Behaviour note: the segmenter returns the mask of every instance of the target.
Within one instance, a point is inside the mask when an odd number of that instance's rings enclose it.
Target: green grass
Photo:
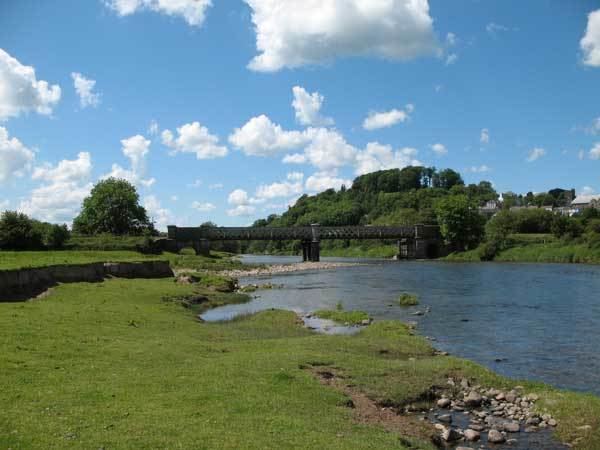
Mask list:
[[[524,244],[518,244],[499,253],[494,259],[494,261],[503,262],[527,262],[550,263],[577,263],[600,264],[600,248],[591,248],[588,244],[574,243],[566,243],[556,240],[543,243],[532,240],[532,243]],[[480,261],[478,248],[470,251],[458,253],[454,253],[443,259],[450,261],[463,262],[476,262]]]
[[[472,363],[452,357],[436,356],[426,339],[412,335],[409,327],[394,321],[376,322],[354,336],[331,336],[316,334],[301,326],[294,312],[268,311],[222,323],[198,323],[195,318],[198,309],[185,309],[177,299],[200,293],[210,298],[198,308],[245,301],[236,294],[218,293],[199,285],[179,285],[171,279],[151,280],[110,279],[102,283],[77,283],[57,286],[46,298],[26,303],[0,303],[0,448],[27,449],[124,449],[147,448],[265,449],[269,448],[404,449],[399,434],[354,421],[345,395],[316,381],[308,368],[323,365],[344,377],[344,381],[379,402],[399,406],[421,401],[433,386],[444,386],[448,376],[467,377],[480,384],[504,389],[518,384],[542,396],[541,405],[559,420],[558,433],[564,438],[585,437],[579,448],[600,449],[600,398],[555,390],[540,384],[510,381]],[[588,423],[593,431],[583,434],[575,428]],[[433,448],[424,442],[416,448]]]
[[[239,260],[232,258],[230,254],[219,252],[212,252],[210,257],[199,256],[184,250],[181,254],[165,253],[158,255],[148,255],[133,251],[102,251],[63,250],[59,251],[36,251],[30,252],[0,251],[0,270],[36,267],[43,267],[51,265],[70,264],[80,264],[98,262],[131,262],[153,260],[168,260],[174,269],[185,269],[207,271],[216,271],[238,269],[245,267]]]
[[[142,236],[117,236],[109,234],[101,234],[99,235],[90,236],[80,235],[72,235],[65,245],[66,249],[71,250],[86,250],[105,251],[126,250],[135,251],[138,245],[143,245],[145,238]]]
[[[366,248],[358,246],[353,246],[345,248],[340,248],[322,249],[321,256],[340,257],[347,257],[358,258],[362,257],[373,258],[391,258],[398,254],[397,246],[391,245],[380,245]]]
[[[370,318],[368,314],[362,311],[345,311],[338,309],[336,310],[318,310],[313,313],[314,316],[323,319],[331,320],[340,324],[359,325],[361,324],[363,320],[369,320]]]
[[[406,293],[404,293],[399,296],[398,303],[402,306],[415,306],[419,304],[418,296],[414,294]]]

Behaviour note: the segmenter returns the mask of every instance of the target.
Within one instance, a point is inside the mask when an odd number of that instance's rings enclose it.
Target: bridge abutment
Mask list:
[[[207,257],[210,256],[210,241],[207,239],[200,239],[199,241],[195,241],[193,244],[194,252],[195,250],[196,255],[205,256]]]

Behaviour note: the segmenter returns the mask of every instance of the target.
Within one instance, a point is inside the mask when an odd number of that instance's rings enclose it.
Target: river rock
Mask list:
[[[482,401],[482,396],[477,392],[473,390],[465,397],[465,402],[467,406],[473,407],[477,407],[481,405]]]
[[[445,414],[438,416],[437,420],[438,419],[441,422],[448,423],[452,423],[452,416],[449,414]]]
[[[482,425],[477,423],[470,423],[469,426],[470,429],[476,431],[480,432],[484,430],[486,428]]]
[[[503,427],[505,432],[516,433],[520,431],[520,426],[518,422],[506,422]]]
[[[369,319],[365,319],[361,321],[361,324],[362,326],[366,326],[370,325],[371,321]]]
[[[446,408],[450,405],[451,401],[450,399],[446,398],[442,398],[437,401],[437,406],[440,408]]]
[[[557,425],[557,421],[554,419],[552,418],[548,420],[547,424],[552,427],[556,427]]]
[[[460,384],[463,389],[467,389],[471,386],[470,385],[469,381],[465,378],[462,378]]]
[[[443,432],[441,436],[443,440],[447,442],[451,442],[456,441],[462,439],[462,434],[457,431],[457,430],[450,428],[448,428]]]
[[[464,436],[467,441],[478,441],[480,438],[480,432],[477,431],[472,429],[466,429],[464,432]]]
[[[515,402],[517,398],[517,394],[511,391],[505,395],[505,398],[507,402],[513,403]]]
[[[456,447],[456,450],[475,450],[471,447],[467,447],[461,446],[460,447]]]
[[[488,442],[493,443],[501,443],[505,442],[505,437],[497,430],[493,429],[488,432]]]

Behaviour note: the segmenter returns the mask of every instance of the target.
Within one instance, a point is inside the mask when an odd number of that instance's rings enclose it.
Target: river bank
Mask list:
[[[103,282],[59,285],[43,301],[0,304],[0,325],[4,333],[0,345],[0,383],[11,388],[1,390],[0,447],[7,448],[194,448],[200,442],[208,448],[379,448],[434,448],[431,440],[444,434],[425,417],[443,396],[461,401],[448,379],[460,386],[464,378],[470,386],[511,392],[518,383],[468,361],[436,352],[428,342],[399,321],[377,320],[354,336],[327,336],[308,331],[292,311],[269,310],[218,323],[197,323],[196,314],[213,307],[246,301],[250,298],[212,289],[209,277],[198,282],[179,284],[172,279],[150,280],[111,279]],[[538,396],[534,414],[551,414],[560,440],[576,444],[577,448],[594,449],[600,444],[600,399],[591,395],[560,391],[539,383],[521,382],[520,396]],[[315,272],[319,275],[355,272],[359,267],[346,270]]]
[[[221,272],[222,275],[229,276],[234,278],[247,277],[254,277],[269,276],[281,274],[298,272],[331,270],[335,269],[360,266],[360,263],[330,262],[293,262],[295,263],[283,264],[273,264],[257,267],[253,267],[246,269],[242,269],[226,270]]]

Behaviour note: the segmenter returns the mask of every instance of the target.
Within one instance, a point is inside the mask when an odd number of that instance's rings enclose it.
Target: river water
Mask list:
[[[256,291],[257,298],[246,304],[228,306],[209,311],[202,317],[208,320],[223,320],[237,315],[272,308],[289,309],[302,314],[323,308],[334,308],[340,302],[346,310],[362,309],[376,319],[396,319],[416,322],[418,333],[434,338],[435,348],[478,362],[503,375],[520,379],[538,380],[563,388],[600,394],[600,266],[544,264],[409,262],[338,258],[323,258],[324,261],[361,262],[365,265],[328,270],[290,273],[266,277],[241,279],[241,284],[270,282],[283,285],[281,289]],[[244,262],[281,264],[300,261],[295,257],[272,257],[246,256]],[[402,308],[395,302],[402,292],[416,293],[420,299],[419,306]],[[427,306],[431,309],[421,317],[413,314],[418,311],[425,312]]]

